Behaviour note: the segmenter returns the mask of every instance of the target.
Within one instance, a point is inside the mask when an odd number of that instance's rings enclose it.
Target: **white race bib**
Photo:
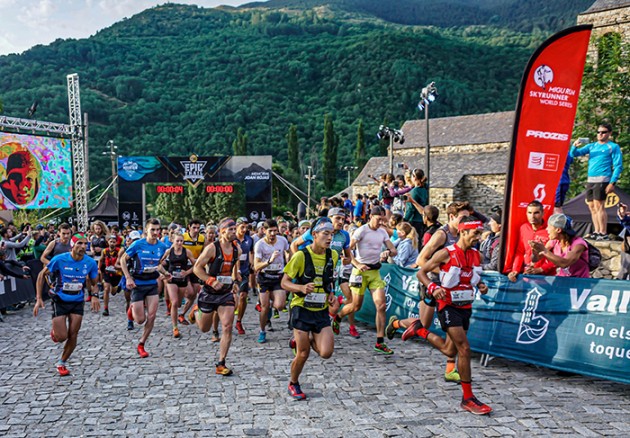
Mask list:
[[[363,280],[362,275],[356,274],[352,274],[349,279],[349,282],[353,285],[361,285]]]
[[[271,264],[264,269],[264,271],[269,272],[279,272],[282,268],[282,264],[280,263],[274,263],[272,264]]]
[[[240,261],[246,261],[248,258],[248,253],[243,253],[239,258]]]
[[[472,303],[474,300],[475,294],[474,290],[465,290],[451,291],[451,300],[454,305],[463,305]]]
[[[104,269],[108,272],[115,272],[116,270],[114,266],[109,266]]]
[[[172,272],[172,277],[176,279],[180,279],[184,277],[182,271],[179,270],[177,271]]]
[[[144,267],[143,269],[143,273],[152,273],[157,272],[158,268],[157,266],[152,266],[148,267]]]
[[[82,290],[83,288],[83,283],[75,282],[69,282],[71,283],[64,282],[62,287],[63,291],[73,292],[77,292]]]
[[[217,280],[223,285],[225,286],[230,285],[233,283],[233,280],[231,276],[216,276]]]
[[[320,308],[324,307],[325,301],[326,303],[327,294],[323,293],[309,293],[304,299],[305,307],[313,307]]]

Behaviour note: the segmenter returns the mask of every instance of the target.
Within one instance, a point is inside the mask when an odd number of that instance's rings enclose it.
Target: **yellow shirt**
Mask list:
[[[203,250],[205,241],[205,237],[202,233],[198,234],[197,239],[193,240],[187,231],[183,236],[184,241],[183,244],[185,248],[190,250],[194,259],[198,258]]]
[[[322,285],[323,273],[326,261],[325,251],[323,254],[315,254],[309,245],[307,248],[311,256],[316,274],[319,276],[314,279],[315,287],[313,294],[321,294],[326,295]],[[297,251],[292,257],[284,269],[284,273],[293,279],[295,279],[303,275],[305,267],[305,259],[303,251]],[[305,305],[305,298],[294,293],[291,302],[291,307],[298,306],[308,308],[315,311],[328,309],[328,304],[324,296],[324,306],[321,308],[311,308]],[[337,251],[332,251],[333,267],[336,266],[339,257]]]

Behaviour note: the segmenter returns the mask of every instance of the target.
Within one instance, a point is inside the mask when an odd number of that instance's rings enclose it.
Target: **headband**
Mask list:
[[[312,232],[331,231],[333,231],[333,226],[331,221],[329,220],[322,220],[320,219],[315,225],[313,228]]]
[[[236,224],[234,220],[230,218],[226,219],[225,219],[219,223],[219,227],[218,225],[219,230],[223,230],[223,229],[232,227],[236,226]]]
[[[483,225],[481,221],[474,221],[470,222],[461,223],[457,226],[459,231],[466,230],[472,230],[483,229]]]
[[[71,238],[71,247],[73,247],[76,243],[77,241],[82,239],[87,240],[87,238],[85,234],[81,233],[75,233]]]

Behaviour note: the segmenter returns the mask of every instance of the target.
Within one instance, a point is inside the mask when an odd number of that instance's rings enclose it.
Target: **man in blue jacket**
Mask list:
[[[588,168],[587,190],[586,199],[591,213],[594,231],[589,237],[598,240],[609,240],[607,233],[607,218],[604,206],[605,200],[608,194],[614,191],[614,187],[622,173],[622,155],[619,145],[611,141],[612,127],[609,123],[600,123],[597,132],[597,141],[578,148],[579,140],[575,142],[570,151],[572,157],[589,155]]]

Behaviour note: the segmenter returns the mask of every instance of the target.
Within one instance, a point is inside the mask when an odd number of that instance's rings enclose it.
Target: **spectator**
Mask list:
[[[349,198],[348,193],[344,192],[342,193],[341,194],[341,198],[343,201],[343,208],[347,210],[347,214],[352,214],[354,209],[354,206],[352,202]]]
[[[569,277],[589,278],[588,250],[588,246],[585,240],[578,236],[572,226],[570,218],[563,214],[553,214],[548,221],[547,231],[550,239],[546,245],[536,241],[530,241],[530,245],[534,252],[541,257],[545,257],[545,264],[553,268],[557,269],[556,276]],[[547,270],[546,266],[537,268],[537,273],[542,273]]]
[[[439,209],[432,205],[428,205],[424,207],[424,213],[423,218],[425,227],[425,231],[422,240],[422,248],[428,243],[432,236],[442,225],[439,221]]]
[[[569,151],[561,177],[556,191],[554,209],[554,213],[563,213],[562,207],[566,199],[566,195],[569,189],[570,185],[570,181],[569,169],[574,160]]]
[[[617,213],[619,220],[621,224],[624,228],[626,233],[626,236],[630,235],[630,213],[628,209],[628,206],[622,203],[619,203],[618,208],[618,213]]]
[[[2,242],[3,246],[6,251],[6,260],[17,261],[16,249],[20,249],[26,246],[32,238],[30,232],[31,231],[30,226],[24,230],[25,232],[17,235],[13,239],[13,231],[8,227],[4,227],[0,228],[0,237],[2,238]]]
[[[630,213],[627,205],[620,203],[619,202],[617,215],[620,222],[624,228],[624,240],[623,251],[621,255],[621,268],[617,278],[624,280],[630,280]]]
[[[405,221],[410,223],[416,230],[418,236],[424,236],[424,223],[423,218],[424,206],[428,204],[428,191],[425,185],[427,180],[423,170],[421,169],[414,169],[411,174],[411,179],[414,187],[404,199],[406,202],[406,206],[404,218]]]
[[[402,267],[408,267],[413,264],[414,264],[418,255],[418,237],[415,229],[408,222],[400,222],[396,228],[399,239],[394,244],[398,251],[397,255],[392,258],[393,263]]]
[[[543,261],[539,260],[537,254],[533,254],[529,241],[537,241],[544,245],[548,242],[549,238],[547,230],[545,227],[543,214],[544,208],[541,202],[534,200],[528,204],[526,213],[527,215],[527,222],[521,225],[518,236],[517,246],[511,271],[507,276],[510,281],[515,282],[519,273],[532,274],[538,274],[547,272],[541,272],[539,268],[543,266]]]
[[[359,194],[356,195],[356,200],[353,214],[354,220],[358,223],[363,224],[365,220],[363,195]]]
[[[481,253],[484,259],[482,263],[482,268],[485,270],[498,270],[499,251],[499,247],[501,239],[501,223],[502,219],[500,210],[490,215],[489,225],[491,229],[491,234],[486,241],[483,242],[481,246]]]
[[[622,172],[622,155],[619,145],[611,141],[612,127],[609,123],[600,123],[597,132],[597,142],[588,144],[580,148],[576,148],[580,143],[579,139],[574,143],[570,151],[572,157],[589,155],[588,166],[587,192],[586,197],[595,231],[586,237],[598,240],[610,240],[607,231],[607,217],[604,207],[604,202],[608,194],[614,191],[614,187]]]

